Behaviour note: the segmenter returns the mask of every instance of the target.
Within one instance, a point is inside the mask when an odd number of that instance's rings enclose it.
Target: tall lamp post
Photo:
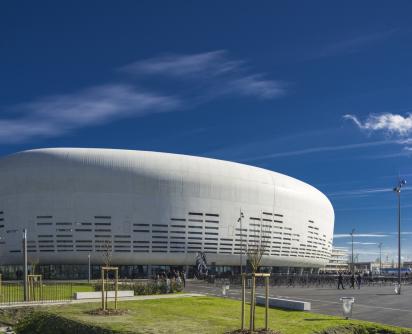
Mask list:
[[[351,249],[352,247],[351,252],[351,271],[353,275],[354,271],[354,237],[355,229],[353,228],[350,234],[351,236]]]
[[[401,193],[401,189],[405,184],[406,186],[406,180],[402,179],[403,180],[399,180],[397,186],[393,188],[393,191],[397,194],[398,202],[398,293],[400,296],[401,292],[401,224]]]
[[[91,256],[89,252],[88,257],[88,283],[90,283],[91,279]]]
[[[239,217],[237,221],[239,222],[240,228],[240,241],[241,245],[240,256],[240,273],[242,276],[243,272],[243,233],[242,224],[242,220],[244,217],[244,215],[241,209],[240,210]]]
[[[24,293],[24,301],[28,301],[28,272],[27,253],[27,230],[25,229],[23,229],[22,241],[23,255],[23,265]]]
[[[382,247],[383,243],[381,241],[378,245],[379,249],[379,275],[382,275]]]

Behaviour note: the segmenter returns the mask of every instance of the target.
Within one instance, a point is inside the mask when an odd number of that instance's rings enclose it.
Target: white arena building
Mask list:
[[[0,259],[4,274],[22,265],[22,230],[27,229],[29,262],[38,263],[43,273],[52,277],[70,276],[77,278],[85,274],[89,254],[95,268],[103,262],[102,251],[109,242],[112,246],[112,263],[124,267],[124,275],[134,275],[169,266],[194,266],[197,252],[205,252],[209,266],[219,270],[235,270],[239,267],[241,250],[259,237],[264,238],[267,248],[262,264],[267,267],[322,268],[328,262],[332,248],[334,213],[331,203],[326,196],[312,186],[291,177],[267,170],[237,163],[185,155],[140,151],[108,149],[52,148],[19,152],[0,159]],[[240,211],[244,218],[239,222]]]

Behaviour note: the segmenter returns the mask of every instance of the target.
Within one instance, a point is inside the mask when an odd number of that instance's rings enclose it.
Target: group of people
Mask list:
[[[355,288],[355,282],[359,290],[361,288],[362,278],[359,272],[356,276],[355,278],[355,274],[352,273],[349,279],[350,285],[349,289],[350,288],[356,289]],[[340,288],[345,289],[344,284],[344,277],[342,273],[340,272],[338,276],[338,284],[337,288],[340,289]]]
[[[184,288],[185,287],[186,281],[186,273],[183,271],[178,271],[173,269],[167,272],[164,271],[156,274],[155,277],[155,281],[158,282],[164,280],[168,283],[169,286],[170,282],[170,281],[174,281],[179,284],[182,284]]]

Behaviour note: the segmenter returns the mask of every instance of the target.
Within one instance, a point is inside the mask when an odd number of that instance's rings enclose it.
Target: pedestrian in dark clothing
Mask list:
[[[339,290],[341,285],[342,289],[345,289],[343,283],[343,277],[342,273],[339,273],[338,278],[338,288]]]
[[[356,277],[358,289],[360,289],[361,285],[362,279],[361,275],[358,273],[357,277]]]
[[[350,284],[351,282],[350,288],[356,289],[355,288],[355,277],[353,273],[350,278]]]
[[[184,289],[185,287],[186,279],[186,275],[184,271],[182,271],[181,273],[181,277],[183,284]]]

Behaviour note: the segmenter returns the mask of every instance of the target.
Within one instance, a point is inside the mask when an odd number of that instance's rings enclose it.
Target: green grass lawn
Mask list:
[[[34,300],[66,300],[70,299],[74,292],[83,292],[94,291],[92,284],[82,283],[73,284],[67,283],[52,283],[50,284],[43,284],[42,289],[37,286],[34,290]],[[0,290],[0,303],[23,302],[24,293],[22,284],[9,284],[7,285],[3,285]]]
[[[184,298],[158,299],[141,301],[124,301],[119,304],[120,308],[130,310],[126,315],[116,316],[91,316],[84,312],[88,310],[96,309],[101,305],[94,303],[69,305],[47,308],[49,312],[74,320],[110,329],[132,333],[211,333],[223,333],[240,327],[240,302],[235,300],[210,297],[188,297]],[[284,334],[300,334],[311,333],[333,327],[352,324],[368,326],[376,326],[381,329],[391,329],[393,333],[412,333],[411,331],[389,326],[382,326],[371,323],[353,320],[345,320],[341,318],[305,312],[269,309],[270,328],[279,330]],[[264,308],[257,306],[257,327],[263,327],[264,315]]]

